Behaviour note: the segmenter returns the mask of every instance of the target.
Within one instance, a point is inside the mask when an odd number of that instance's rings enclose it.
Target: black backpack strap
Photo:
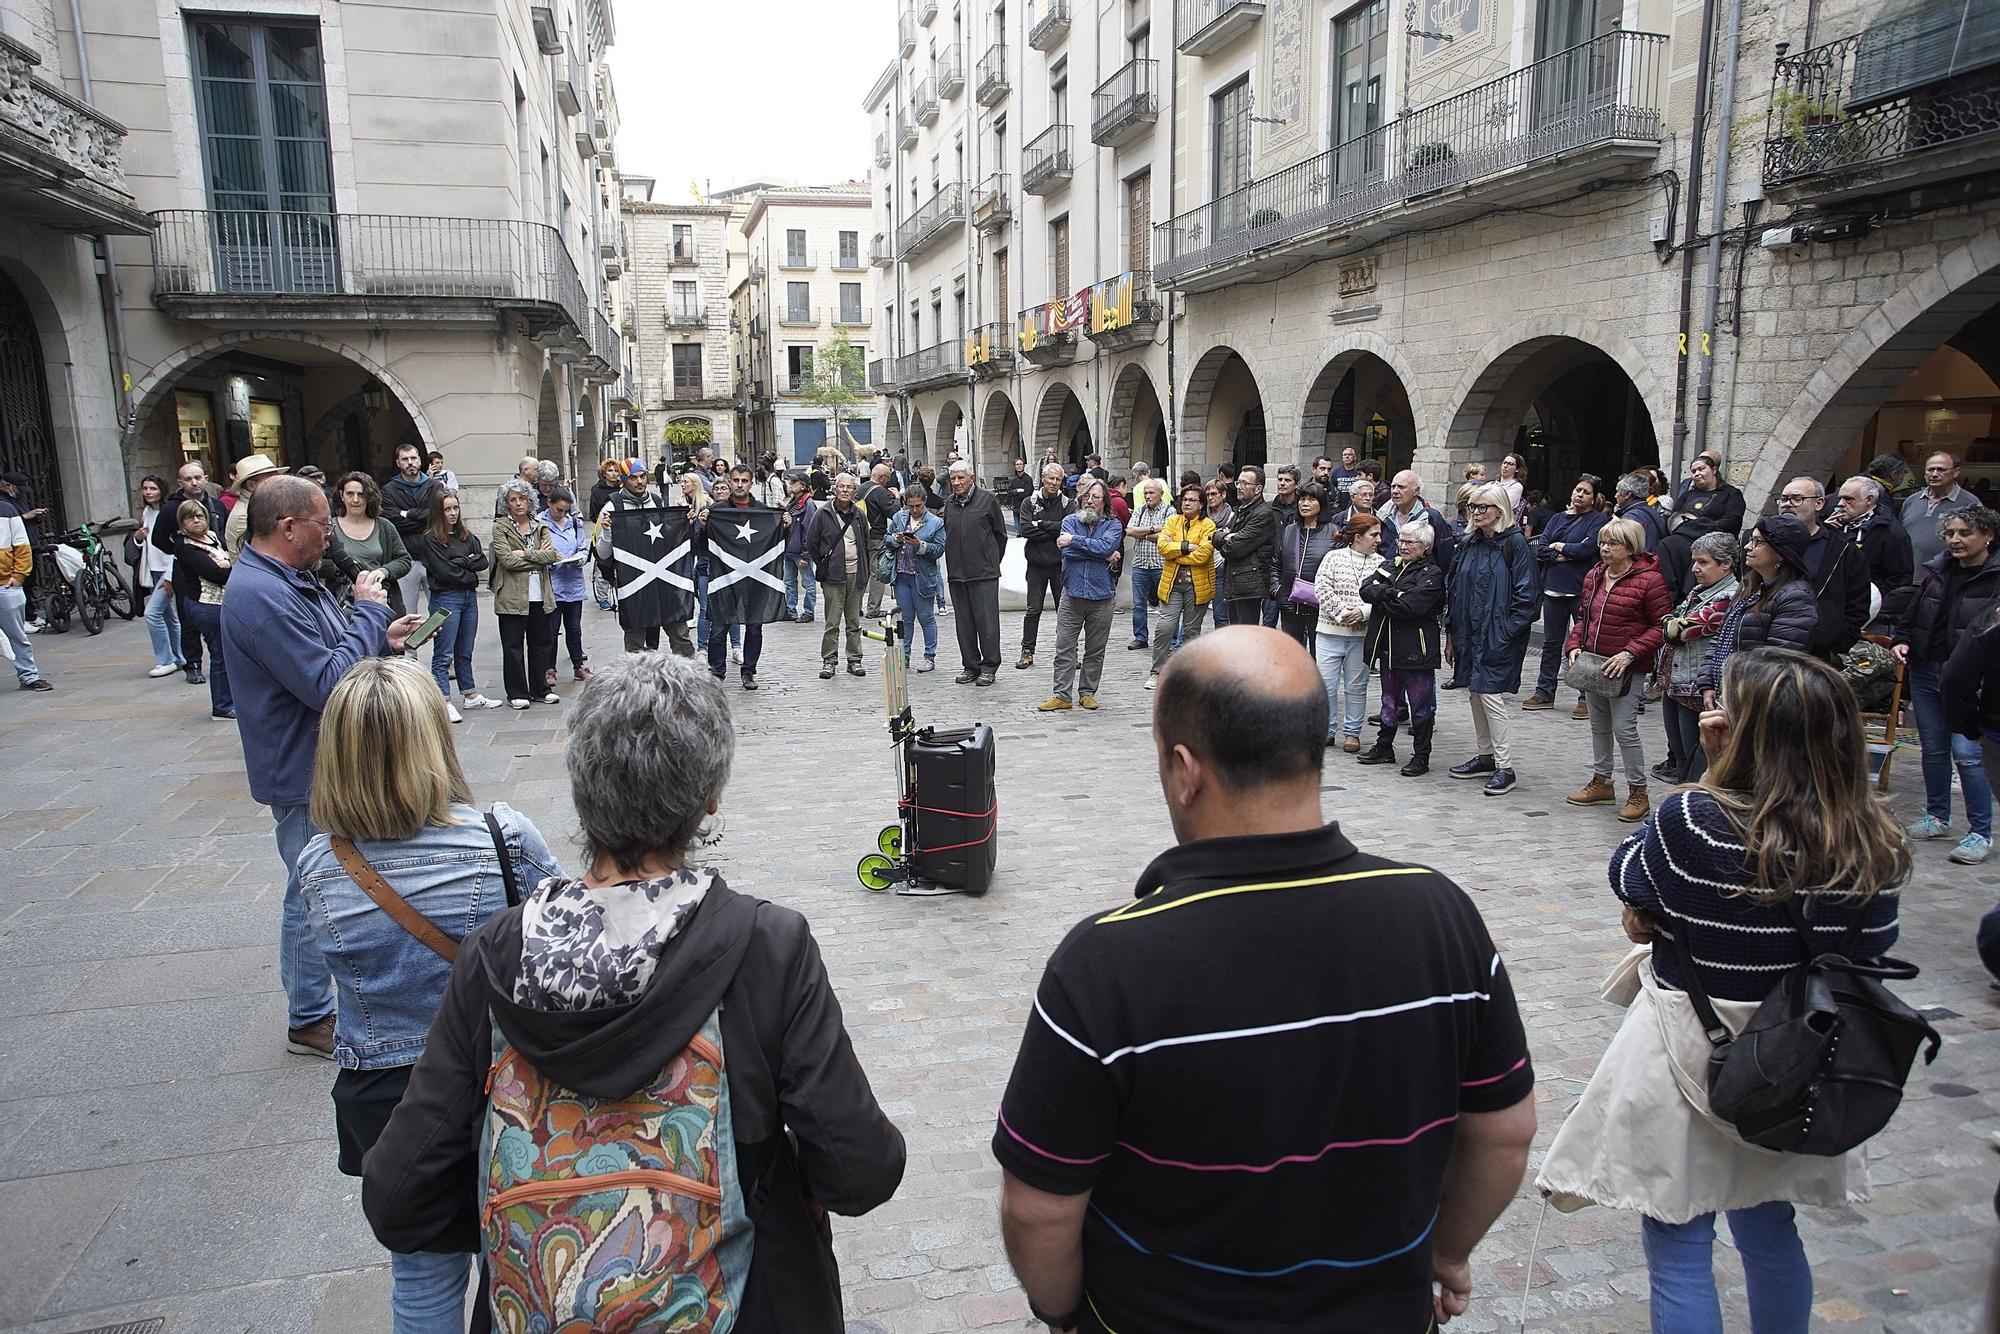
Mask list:
[[[1816,961],[1826,954],[1835,954],[1850,962],[1855,960],[1862,933],[1862,914],[1857,910],[1839,946],[1831,950],[1823,949],[1816,943],[1815,932],[1800,906],[1796,893],[1782,899],[1780,905],[1800,939],[1808,961]]]
[[[1719,1049],[1733,1041],[1730,1031],[1720,1020],[1700,979],[1697,965],[1686,939],[1686,924],[1682,922],[1679,929],[1668,936],[1680,966],[1683,987],[1704,1027],[1705,1034],[1713,1046]],[[1665,928],[1656,924],[1656,935],[1665,933]]]
[[[507,849],[503,832],[494,811],[488,810],[483,816],[494,846],[502,873],[506,902],[509,907],[518,906],[521,900],[518,884]]]

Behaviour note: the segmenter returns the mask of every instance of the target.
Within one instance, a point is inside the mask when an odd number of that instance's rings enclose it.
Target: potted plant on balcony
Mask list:
[[[1845,110],[1834,95],[1815,96],[1792,88],[1779,88],[1773,93],[1772,104],[1787,151],[1787,175],[1802,175],[1827,169],[1860,156],[1859,137]]]
[[[1409,153],[1408,168],[1413,171],[1421,171],[1443,166],[1449,163],[1453,156],[1453,151],[1449,143],[1438,141],[1417,144]]]
[[[1250,216],[1248,224],[1251,229],[1259,229],[1275,225],[1283,220],[1283,216],[1276,208],[1263,207],[1254,211]]]

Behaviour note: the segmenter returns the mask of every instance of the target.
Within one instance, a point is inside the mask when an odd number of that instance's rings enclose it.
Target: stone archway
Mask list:
[[[929,438],[920,412],[913,399],[909,404],[908,438],[910,460],[913,466],[931,463]]]
[[[563,456],[564,434],[562,430],[561,409],[552,372],[546,368],[541,377],[534,451],[539,459],[559,462]]]
[[[984,475],[1003,475],[1011,471],[1013,458],[1023,456],[1020,418],[1006,390],[995,390],[988,398],[982,413],[977,466]]]
[[[1128,470],[1132,463],[1142,461],[1149,464],[1155,476],[1163,476],[1167,466],[1168,444],[1164,411],[1152,379],[1142,365],[1132,361],[1121,369],[1114,380],[1106,429],[1108,453],[1123,454],[1116,462],[1106,461],[1113,469]]]
[[[1840,457],[1864,422],[1919,365],[1972,321],[2000,301],[2000,229],[1990,230],[1954,250],[1864,317],[1834,354],[1824,359],[1769,436],[1743,489],[1754,513],[1787,475],[1822,476]]]
[[[969,453],[967,446],[961,442],[960,437],[965,415],[962,406],[954,399],[947,399],[939,408],[934,431],[934,446],[941,466],[948,460],[950,452],[956,448],[962,454]],[[979,464],[974,458],[973,462],[976,472]]]
[[[1218,344],[1205,350],[1195,361],[1181,399],[1180,466],[1194,468],[1208,475],[1217,463],[1242,457],[1261,463],[1266,455],[1263,393],[1254,374],[1241,354],[1227,344]]]
[[[1361,457],[1374,457],[1382,466],[1385,479],[1412,465],[1422,432],[1411,395],[1412,373],[1400,351],[1376,334],[1356,330],[1323,349],[1324,363],[1308,388],[1301,413],[1300,456],[1307,464],[1322,451],[1337,460],[1343,447],[1353,446]],[[1345,417],[1336,416],[1337,405]]]
[[[1036,411],[1033,437],[1035,457],[1038,461],[1053,451],[1057,460],[1073,471],[1081,467],[1083,457],[1094,450],[1087,413],[1073,388],[1059,379],[1050,383],[1045,389]]]
[[[884,439],[882,443],[886,458],[893,462],[897,456],[905,453],[906,437],[901,408],[895,400],[887,400],[884,405]]]

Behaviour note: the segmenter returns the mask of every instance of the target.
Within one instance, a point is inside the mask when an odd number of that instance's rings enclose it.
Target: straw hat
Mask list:
[[[240,489],[244,482],[265,474],[281,474],[290,472],[290,468],[273,463],[268,457],[258,454],[253,454],[238,461],[234,474],[235,485]]]

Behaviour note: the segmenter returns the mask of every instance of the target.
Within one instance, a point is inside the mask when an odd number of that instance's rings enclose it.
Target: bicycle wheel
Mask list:
[[[92,572],[87,568],[76,577],[75,586],[76,605],[79,618],[87,632],[94,636],[101,633],[104,625],[104,595]]]
[[[100,569],[110,609],[122,619],[129,621],[137,618],[143,609],[141,602],[136,593],[120,571],[108,561],[104,561]]]

